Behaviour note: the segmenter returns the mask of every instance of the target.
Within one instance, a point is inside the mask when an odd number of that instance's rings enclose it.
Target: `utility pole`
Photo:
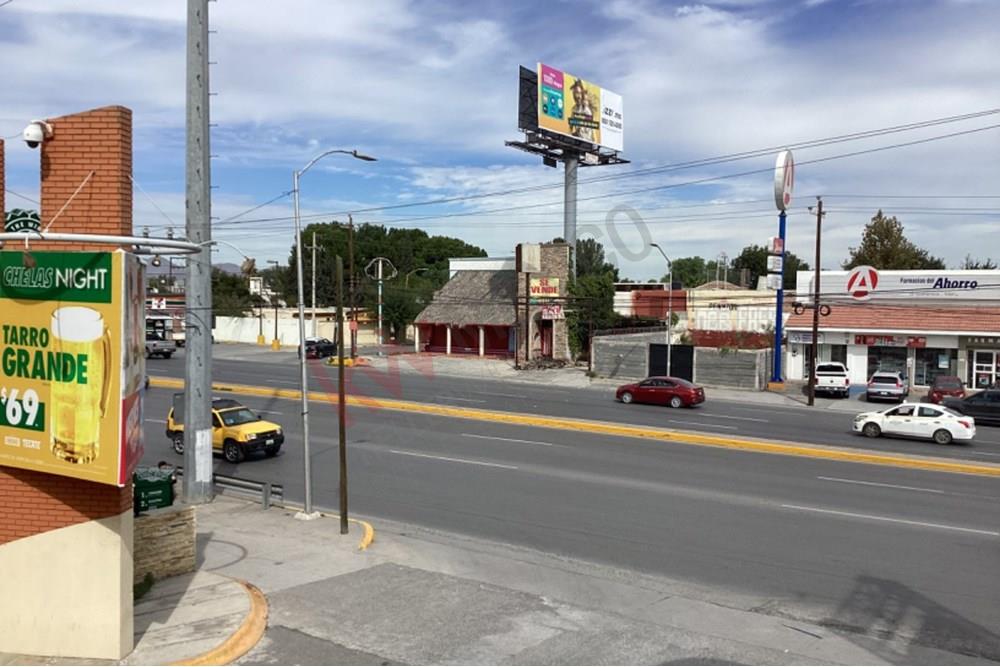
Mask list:
[[[815,256],[815,271],[813,297],[813,316],[811,346],[811,360],[809,378],[808,406],[813,406],[815,398],[817,358],[818,354],[818,331],[820,312],[820,278],[821,272],[820,268],[821,252],[821,223],[823,215],[822,198],[817,196]]]
[[[346,448],[346,399],[344,362],[345,358],[344,325],[344,288],[343,265],[342,257],[338,255],[336,259],[338,343],[338,417],[339,425],[340,511],[340,534],[348,534],[348,492]]]
[[[212,326],[210,160],[209,129],[208,0],[187,0],[186,92],[186,236],[203,250],[188,257],[186,273],[185,393],[184,471],[182,490],[185,501],[190,504],[203,504],[211,501],[213,492],[212,427],[211,422]]]
[[[352,214],[348,214],[348,249],[349,295],[352,325],[350,327],[351,346],[350,351],[350,356],[353,360],[357,355],[356,351],[357,343],[357,316],[355,296],[356,285],[355,280],[353,239],[354,233]]]

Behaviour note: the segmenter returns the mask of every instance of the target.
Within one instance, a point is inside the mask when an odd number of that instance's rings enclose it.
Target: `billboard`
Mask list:
[[[580,78],[543,64],[538,63],[538,128],[608,148],[615,151],[623,151],[623,106],[621,96]]]
[[[125,485],[142,454],[144,367],[144,271],[137,258],[124,252],[7,252],[0,253],[0,465],[27,469],[118,486]]]
[[[865,302],[921,302],[975,303],[994,302],[1000,299],[1000,270],[881,270],[868,266],[860,266],[848,271],[823,271],[821,277],[821,287],[824,300],[858,303]],[[798,271],[795,290],[803,302],[812,302],[814,271]]]

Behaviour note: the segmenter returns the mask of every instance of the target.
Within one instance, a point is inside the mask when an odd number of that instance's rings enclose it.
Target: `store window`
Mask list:
[[[970,363],[968,383],[970,387],[981,388],[992,386],[998,380],[998,362],[1000,362],[1000,353],[992,350],[976,350],[971,353],[972,365]]]
[[[868,349],[868,374],[869,379],[875,372],[882,372],[899,373],[907,378],[907,348],[903,347],[888,347],[870,346]]]
[[[914,375],[914,385],[930,386],[937,375],[944,375],[953,376],[957,375],[957,357],[958,353],[957,349],[930,348],[916,349]]]

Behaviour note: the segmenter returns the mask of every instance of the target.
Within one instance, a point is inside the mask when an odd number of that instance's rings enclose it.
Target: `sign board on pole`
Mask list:
[[[791,202],[794,183],[794,163],[791,151],[785,150],[780,153],[777,157],[775,169],[774,190],[775,202],[779,211],[786,211]]]
[[[141,399],[145,374],[144,269],[138,258],[123,252],[32,252],[34,266],[25,266],[22,251],[0,253],[0,464],[124,487],[142,454],[143,420]]]
[[[563,71],[538,63],[538,125],[541,129],[605,147],[615,151],[623,151],[623,106],[621,96]]]
[[[782,285],[782,276],[778,274],[768,274],[766,278],[766,285],[767,289],[772,290],[777,290],[781,289]]]
[[[784,251],[784,240],[780,237],[773,237],[770,241],[768,248],[768,253],[775,255],[783,255]]]
[[[562,305],[554,304],[550,305],[541,305],[541,320],[561,320],[565,319],[565,316]]]
[[[516,271],[522,273],[539,273],[541,270],[541,248],[540,244],[531,244],[524,243],[516,245]]]
[[[768,272],[777,273],[781,273],[783,265],[783,257],[780,255],[768,255],[766,263]]]

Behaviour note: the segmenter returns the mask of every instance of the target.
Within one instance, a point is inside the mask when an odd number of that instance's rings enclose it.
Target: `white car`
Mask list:
[[[932,439],[936,444],[946,445],[954,441],[970,441],[975,437],[976,431],[974,419],[938,405],[923,403],[903,403],[897,406],[877,412],[865,412],[856,416],[853,423],[853,431],[872,438],[884,435]]]

